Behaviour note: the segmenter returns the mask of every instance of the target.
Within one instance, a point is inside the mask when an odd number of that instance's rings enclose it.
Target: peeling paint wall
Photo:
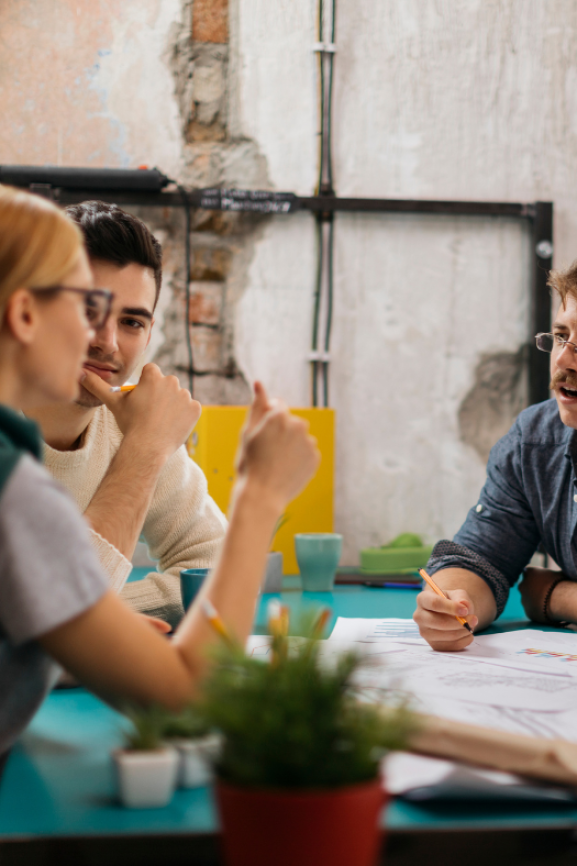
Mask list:
[[[161,165],[166,173],[178,172],[181,150],[177,107],[174,100],[172,75],[163,59],[171,24],[181,16],[181,0],[123,0],[122,4],[109,0],[55,0],[51,3],[34,0],[4,0],[0,5],[0,105],[2,112],[0,131],[0,153],[2,163],[80,166],[119,166],[136,167],[140,164]]]
[[[331,371],[331,402],[338,412],[336,528],[345,535],[344,562],[356,562],[358,549],[410,529],[431,540],[454,533],[482,485],[487,451],[526,400],[521,347],[527,338],[530,243],[527,227],[515,220],[351,214],[336,216],[335,309]],[[316,0],[83,0],[5,0],[0,6],[0,162],[72,165],[156,165],[186,184],[313,192],[317,174]],[[333,133],[335,186],[339,196],[555,201],[556,266],[577,259],[577,57],[574,51],[577,5],[563,0],[385,0],[338,0]],[[199,398],[207,402],[247,402],[249,381],[257,376],[292,405],[309,405],[310,375],[308,364],[316,254],[313,219],[307,213],[268,219],[196,211],[191,218],[191,327]],[[166,278],[150,355],[185,382],[183,213],[148,209],[140,212],[165,244]]]

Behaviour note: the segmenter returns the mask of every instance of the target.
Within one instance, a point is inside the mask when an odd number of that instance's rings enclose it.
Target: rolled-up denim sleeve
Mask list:
[[[466,569],[480,576],[489,586],[495,598],[498,617],[502,612],[511,589],[539,545],[540,535],[527,494],[527,485],[523,478],[522,441],[519,428],[517,423],[491,450],[487,468],[487,479],[476,505],[471,508],[464,523],[452,541],[443,540],[435,545],[428,566],[430,573],[453,567]]]

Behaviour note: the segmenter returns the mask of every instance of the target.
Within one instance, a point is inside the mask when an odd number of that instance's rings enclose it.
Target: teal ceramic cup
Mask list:
[[[184,609],[186,611],[196,596],[210,570],[207,568],[201,568],[197,569],[189,569],[180,571],[180,577],[181,597]]]
[[[304,533],[295,535],[295,547],[297,560],[301,577],[303,591],[312,592],[324,592],[333,590],[336,571],[340,559],[342,548],[342,535],[331,533]]]

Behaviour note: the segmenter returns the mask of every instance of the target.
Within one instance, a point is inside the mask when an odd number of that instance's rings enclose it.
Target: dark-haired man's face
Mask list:
[[[150,340],[156,292],[153,270],[134,263],[121,268],[111,263],[99,260],[91,260],[95,286],[110,289],[114,294],[111,312],[106,325],[97,331],[90,344],[85,368],[97,374],[112,387],[124,384],[135,370]],[[100,401],[83,387],[76,403],[86,408],[93,408],[100,405]]]

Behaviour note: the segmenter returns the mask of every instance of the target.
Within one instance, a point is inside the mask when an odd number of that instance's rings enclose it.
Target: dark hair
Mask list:
[[[162,277],[162,249],[159,242],[141,220],[126,212],[116,205],[97,201],[87,201],[66,208],[66,213],[80,228],[84,236],[87,253],[90,258],[112,263],[121,268],[133,263],[149,268],[153,271],[156,286],[155,307],[159,296]]]

